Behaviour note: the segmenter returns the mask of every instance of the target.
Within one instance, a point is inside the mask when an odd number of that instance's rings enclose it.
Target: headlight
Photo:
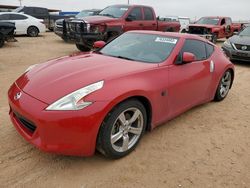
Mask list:
[[[92,84],[73,92],[63,97],[52,104],[45,109],[51,111],[56,110],[60,111],[73,110],[79,110],[84,108],[92,104],[92,102],[90,102],[84,101],[84,97],[102,88],[104,84],[104,81],[99,81],[99,82]]]
[[[224,46],[228,48],[232,48],[232,45],[230,41],[228,40],[227,39],[224,43]]]
[[[38,65],[39,64],[35,64],[30,66],[25,70],[25,73],[28,72]]]

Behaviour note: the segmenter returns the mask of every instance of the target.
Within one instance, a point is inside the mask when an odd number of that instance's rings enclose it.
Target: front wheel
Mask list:
[[[97,148],[101,153],[110,158],[120,158],[128,154],[135,148],[142,136],[145,130],[147,122],[147,117],[145,107],[139,101],[135,100],[130,100],[122,103],[113,109],[107,116],[103,122],[99,132],[98,139]]]
[[[91,50],[90,48],[84,45],[78,44],[76,44],[77,49],[83,52],[87,52]]]
[[[232,72],[229,70],[227,70],[223,75],[218,86],[215,96],[215,101],[221,101],[226,98],[227,95],[230,89],[232,82],[232,77],[233,79]]]

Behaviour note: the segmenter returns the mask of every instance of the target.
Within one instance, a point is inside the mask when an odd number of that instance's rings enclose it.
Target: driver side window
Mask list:
[[[182,55],[184,52],[188,52],[194,54],[196,56],[196,60],[199,61],[207,59],[207,57],[205,43],[201,41],[197,40],[190,39],[186,39],[185,43],[180,53],[180,57],[182,57]],[[179,60],[180,62],[180,59]]]
[[[223,18],[221,21],[221,25],[225,25],[226,23],[225,19]]]
[[[133,8],[129,15],[130,17],[131,15],[134,19],[135,20],[142,20],[142,12],[140,7],[137,7]]]

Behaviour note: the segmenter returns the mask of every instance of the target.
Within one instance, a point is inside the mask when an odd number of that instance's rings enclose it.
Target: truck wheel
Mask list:
[[[83,52],[87,52],[91,50],[90,48],[84,45],[78,44],[76,44],[77,49]]]
[[[37,37],[39,33],[39,32],[38,28],[34,26],[30,26],[27,31],[28,36],[33,37]]]
[[[5,42],[4,37],[1,33],[0,36],[0,48],[3,47],[3,46]]]
[[[167,27],[166,32],[174,32],[174,29],[172,28],[168,28]]]
[[[218,38],[217,34],[213,34],[212,37],[212,41],[211,42],[215,44],[216,44]]]

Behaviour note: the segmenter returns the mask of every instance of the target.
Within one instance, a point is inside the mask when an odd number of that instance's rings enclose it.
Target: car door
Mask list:
[[[17,14],[10,14],[10,21],[15,22],[16,30],[16,34],[27,34],[28,23],[27,20],[28,19],[25,15]]]
[[[170,117],[173,117],[192,107],[205,101],[208,99],[208,91],[211,86],[212,74],[214,66],[213,62],[207,56],[206,45],[203,41],[187,39],[183,47],[175,64],[173,64],[169,71],[169,111]],[[193,53],[196,57],[196,61],[190,63],[184,64],[182,62],[182,56],[183,52],[188,52]]]
[[[152,9],[148,7],[144,7],[143,9],[144,21],[143,26],[143,30],[157,30],[157,21],[155,17],[154,13]]]
[[[125,19],[125,22],[124,31],[137,30],[143,30],[143,23],[144,23],[143,19],[142,8],[140,7],[134,7],[129,13],[127,17],[127,19]]]

